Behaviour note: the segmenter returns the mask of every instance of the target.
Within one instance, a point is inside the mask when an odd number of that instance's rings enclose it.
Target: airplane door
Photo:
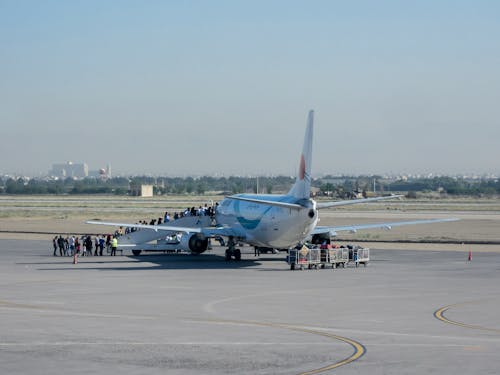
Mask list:
[[[272,209],[271,218],[271,226],[273,229],[273,231],[279,231],[279,223],[280,221],[277,217],[279,218],[280,214],[282,214],[282,209],[276,207]]]

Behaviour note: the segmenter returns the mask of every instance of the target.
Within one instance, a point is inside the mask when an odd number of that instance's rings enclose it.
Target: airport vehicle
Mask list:
[[[328,240],[342,230],[354,232],[361,229],[382,228],[389,229],[395,226],[432,223],[456,220],[457,219],[440,219],[368,224],[334,227],[318,226],[318,210],[348,205],[400,198],[402,196],[397,195],[329,202],[317,202],[310,197],[314,111],[310,110],[308,116],[302,152],[300,156],[298,172],[295,182],[288,193],[283,195],[269,194],[239,194],[228,196],[220,202],[215,212],[214,222],[209,225],[202,223],[195,225],[189,225],[175,221],[158,225],[151,225],[94,221],[86,222],[92,224],[135,227],[150,233],[143,238],[133,238],[144,243],[146,237],[151,240],[165,236],[164,230],[169,234],[181,232],[191,253],[200,254],[207,250],[209,237],[227,237],[226,259],[241,259],[241,251],[234,245],[239,242],[248,244],[252,246],[275,249],[290,249],[310,238],[315,241]],[[120,239],[119,248],[124,243]]]
[[[144,251],[158,252],[171,253],[177,253],[190,252],[189,245],[189,236],[181,233],[175,233],[148,243],[126,244],[122,243],[120,248],[131,250],[134,256],[138,256]]]

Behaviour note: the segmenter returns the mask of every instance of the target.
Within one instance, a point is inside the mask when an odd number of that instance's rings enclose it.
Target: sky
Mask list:
[[[313,174],[468,173],[500,173],[500,1],[258,1],[92,1],[54,1],[0,0],[0,172],[34,175],[46,174],[53,163],[84,162],[96,170],[110,164],[114,174],[146,174],[176,176],[201,175],[295,175],[298,168],[308,110],[315,109]]]

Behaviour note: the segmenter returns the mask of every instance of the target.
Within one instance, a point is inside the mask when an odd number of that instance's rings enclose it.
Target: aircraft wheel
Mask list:
[[[228,248],[225,252],[225,257],[226,261],[230,261],[231,259],[231,252]]]
[[[291,271],[292,270],[295,270],[295,263],[292,263],[290,266]]]
[[[234,257],[236,261],[240,261],[241,259],[241,253],[240,249],[236,249],[234,252]]]
[[[138,256],[140,255],[142,251],[140,250],[132,250],[132,252],[134,256]]]

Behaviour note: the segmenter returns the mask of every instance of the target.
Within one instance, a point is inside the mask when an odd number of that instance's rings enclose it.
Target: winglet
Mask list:
[[[314,116],[314,111],[310,109],[308,116],[306,129],[302,153],[300,159],[298,172],[295,184],[293,185],[288,194],[299,199],[307,199],[310,197],[311,177],[312,151],[313,128]]]

